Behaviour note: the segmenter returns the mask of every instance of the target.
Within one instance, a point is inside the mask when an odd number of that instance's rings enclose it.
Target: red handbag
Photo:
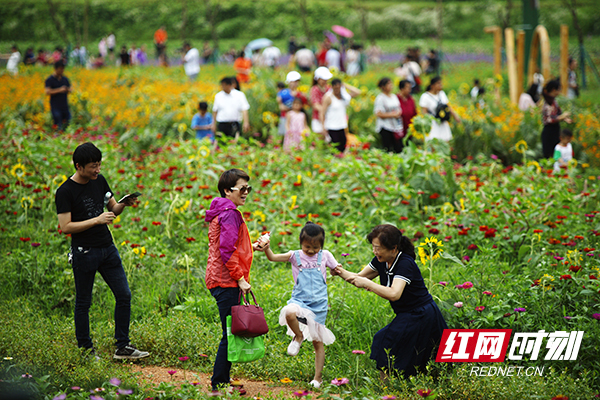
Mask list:
[[[243,301],[240,305],[232,306],[231,313],[232,318],[231,323],[231,333],[234,335],[244,337],[254,337],[266,334],[269,330],[262,308],[258,306],[256,299],[252,291],[248,292],[251,294],[254,301],[254,305],[249,302],[245,295],[240,291],[238,302]]]

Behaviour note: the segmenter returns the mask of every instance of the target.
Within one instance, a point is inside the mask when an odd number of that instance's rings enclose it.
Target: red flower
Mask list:
[[[334,216],[339,216],[342,214],[338,212],[332,212],[331,215]]]
[[[271,180],[262,180],[261,185],[261,187],[265,187],[271,183]]]
[[[489,228],[485,233],[485,238],[491,238],[495,237],[497,230],[493,228]]]
[[[595,251],[595,248],[591,248],[587,247],[582,250],[585,252],[590,252]]]
[[[470,244],[468,247],[469,250],[477,250],[478,248],[479,247],[475,244]]]
[[[430,195],[429,198],[432,199],[436,199],[440,197],[441,196],[437,193],[434,193]]]
[[[154,221],[153,220],[152,225],[157,226],[161,225],[162,223],[158,221]]]
[[[560,280],[567,280],[572,279],[572,276],[569,274],[564,274],[566,275],[561,275]]]
[[[430,228],[428,232],[431,234],[432,234],[436,235],[439,234],[439,230],[435,228]]]
[[[559,395],[554,397],[550,400],[569,400],[569,396]]]
[[[468,235],[468,229],[463,229],[459,231],[458,234],[458,235],[465,236],[463,235]]]
[[[485,232],[486,231],[489,229],[488,226],[483,225],[485,226],[480,226],[479,229],[479,231]]]
[[[206,200],[209,200],[213,198],[213,196],[211,195],[206,195],[202,197]]]
[[[24,242],[27,242],[31,240],[31,238],[29,237],[20,237],[20,240]]]
[[[569,267],[569,271],[573,272],[577,272],[581,270],[581,266],[573,265]]]
[[[302,219],[303,218],[304,218],[308,215],[306,214],[298,214],[297,217]]]
[[[543,233],[543,230],[539,229],[534,229],[533,232],[536,233]]]
[[[411,203],[410,202],[406,200],[401,200],[401,204],[407,205]]]
[[[404,216],[401,216],[399,219],[403,221],[408,220],[408,217]]]
[[[598,279],[595,275],[591,274],[589,275],[589,279],[596,280]]]
[[[144,232],[148,230],[148,228],[146,227],[142,227],[142,231],[144,231]]]
[[[302,185],[301,182],[296,182],[292,185],[297,186],[301,186]]]
[[[196,241],[196,239],[192,237],[187,237],[186,239],[188,243],[190,243],[194,241]]]
[[[485,306],[479,306],[474,309],[479,312],[480,312],[484,310],[485,308]]]
[[[433,390],[432,389],[428,389],[422,390],[424,389],[419,389],[417,392],[418,395],[424,398],[428,397],[431,395],[432,395]]]

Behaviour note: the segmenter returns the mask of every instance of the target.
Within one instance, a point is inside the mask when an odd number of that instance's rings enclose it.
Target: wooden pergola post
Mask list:
[[[514,30],[511,28],[506,28],[505,31],[506,55],[507,59],[508,76],[509,88],[509,98],[513,104],[518,104],[517,75],[517,69],[514,51],[515,41],[514,34]]]
[[[531,46],[528,73],[528,86],[533,82],[533,75],[536,71],[537,61],[541,49],[541,56],[542,60],[541,71],[545,80],[551,80],[550,55],[550,46],[549,37],[546,29],[543,25],[538,25],[535,30]]]
[[[560,73],[561,91],[563,95],[567,95],[568,89],[568,68],[569,50],[568,45],[569,31],[568,26],[563,24],[560,31],[561,44],[560,53]]]
[[[524,30],[519,30],[517,34],[517,97],[518,99],[523,92],[524,88],[525,60],[525,40],[526,34]]]
[[[483,28],[485,33],[492,33],[494,36],[494,74],[497,75],[501,74],[502,67],[501,62],[502,35],[501,27],[496,26],[491,26]]]

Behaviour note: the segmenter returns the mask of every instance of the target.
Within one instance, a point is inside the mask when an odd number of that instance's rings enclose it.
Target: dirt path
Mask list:
[[[162,382],[184,383],[185,382],[194,383],[198,382],[198,388],[205,393],[209,393],[211,389],[210,382],[210,374],[186,370],[177,369],[175,374],[171,376],[167,371],[175,369],[156,366],[131,365],[131,369],[141,375],[139,377],[140,383],[149,384],[156,386]],[[250,399],[256,398],[293,397],[293,392],[301,389],[295,386],[284,385],[278,382],[254,381],[242,379],[240,381],[247,393],[244,397]]]

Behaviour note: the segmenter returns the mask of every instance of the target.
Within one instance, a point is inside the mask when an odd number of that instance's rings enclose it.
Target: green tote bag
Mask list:
[[[261,358],[265,355],[264,336],[259,336],[250,338],[237,336],[231,333],[231,316],[226,316],[228,347],[228,361],[235,363],[251,362]]]

